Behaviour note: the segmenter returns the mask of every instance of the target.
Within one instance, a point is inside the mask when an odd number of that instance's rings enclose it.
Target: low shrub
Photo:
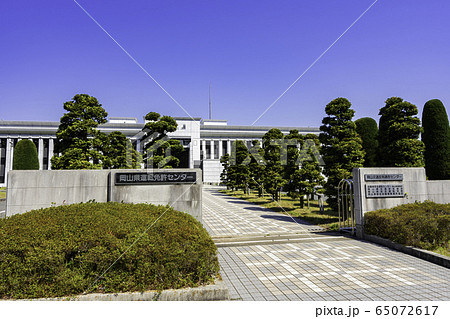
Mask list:
[[[75,295],[85,292],[100,292],[109,293],[116,292],[173,289],[203,284],[213,281],[218,274],[219,267],[216,248],[208,233],[198,221],[190,215],[176,211],[169,207],[144,204],[100,203],[83,203],[36,210],[0,220],[0,297],[4,299],[13,298],[36,298]],[[113,266],[96,282],[97,278],[113,264]]]
[[[428,250],[433,250],[444,247],[445,249],[450,250],[449,244],[450,238],[450,204],[438,204],[428,201],[421,203],[407,204],[398,206],[390,209],[383,209],[366,213],[364,217],[365,223],[364,229],[366,233],[382,237],[404,245],[412,246]]]

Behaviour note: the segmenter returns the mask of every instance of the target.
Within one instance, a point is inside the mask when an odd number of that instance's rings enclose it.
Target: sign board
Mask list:
[[[196,172],[130,172],[126,172],[122,173],[118,172],[119,173],[115,173],[115,185],[139,185],[162,184],[187,184],[196,182]]]
[[[403,181],[403,174],[364,174],[365,181]]]
[[[391,185],[383,184],[371,184],[367,185],[366,183],[366,198],[379,198],[400,197],[404,197],[404,189],[403,185],[399,184],[389,184]]]

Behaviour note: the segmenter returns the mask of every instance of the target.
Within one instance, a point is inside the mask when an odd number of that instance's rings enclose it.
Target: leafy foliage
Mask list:
[[[266,164],[263,177],[263,182],[265,191],[270,194],[276,201],[279,200],[279,193],[281,189],[287,181],[284,179],[283,168],[281,160],[282,157],[286,158],[288,154],[282,154],[286,149],[282,144],[284,136],[282,132],[278,129],[274,128],[265,133],[262,139],[264,152],[264,157]]]
[[[250,175],[249,165],[250,161],[249,152],[246,146],[242,140],[238,140],[233,142],[231,152],[231,154],[226,154],[221,158],[221,162],[224,168],[222,175],[222,180],[228,188],[233,189],[241,189],[248,193],[248,189],[250,180]]]
[[[384,167],[393,167],[397,166],[404,167],[420,167],[424,166],[424,159],[423,155],[424,149],[424,143],[418,139],[422,130],[420,126],[420,119],[417,117],[418,111],[416,106],[398,97],[387,98],[385,107],[381,108],[379,114],[381,116],[379,124],[379,134],[378,138],[379,142],[379,161],[378,165]]]
[[[59,127],[56,134],[55,149],[55,155],[51,158],[52,169],[98,169],[102,167],[102,153],[98,150],[100,142],[100,132],[96,129],[99,124],[106,123],[107,112],[102,107],[95,97],[90,96],[86,94],[76,94],[72,101],[64,102],[64,108],[67,112],[61,118]]]
[[[425,104],[422,116],[422,124],[423,128],[422,141],[424,142],[425,148],[424,156],[426,173],[429,179],[434,180],[445,180],[450,179],[450,130],[448,116],[444,104],[439,100],[435,99],[429,101]]]
[[[439,247],[443,247],[450,251],[449,243],[450,239],[450,204],[438,204],[428,201],[423,203],[407,204],[398,206],[390,209],[383,209],[366,213],[364,217],[365,226],[364,226],[366,233],[389,239],[400,244],[431,250],[435,249]]]
[[[378,127],[377,122],[373,119],[369,117],[365,117],[359,119],[355,121],[356,126],[356,130],[362,140],[362,146],[365,153],[364,167],[377,167],[378,136]]]
[[[13,160],[13,170],[39,170],[39,161],[36,146],[31,140],[26,139],[18,141],[14,149]]]
[[[250,150],[251,160],[249,166],[249,172],[250,176],[249,181],[249,187],[252,189],[258,189],[258,195],[260,198],[263,194],[264,184],[264,172],[265,168],[264,151],[261,147],[261,143],[256,140],[252,141],[252,146]]]
[[[155,112],[149,112],[145,117],[146,123],[143,129],[144,134],[143,138],[144,146],[144,163],[147,168],[169,168],[178,167],[180,161],[177,157],[184,149],[179,140],[172,140],[167,137],[167,133],[176,131],[178,125],[175,119],[169,116],[162,116]]]
[[[352,120],[355,111],[351,109],[351,103],[345,98],[337,98],[332,101],[326,106],[325,111],[328,116],[323,118],[323,124],[319,129],[323,132],[318,136],[322,144],[321,151],[322,157],[325,163],[324,172],[328,179],[325,185],[325,193],[328,197],[327,202],[333,209],[337,209],[337,187],[340,180],[351,178],[353,168],[361,167],[364,161],[364,152],[362,148],[362,141],[357,132],[355,123]]]
[[[325,180],[321,173],[322,173],[322,169],[319,165],[319,154],[315,153],[320,149],[320,143],[317,135],[313,134],[307,134],[302,142],[300,151],[298,153],[298,157],[301,161],[301,166],[296,168],[294,172],[290,176],[291,184],[291,188],[289,191],[289,195],[294,198],[300,198],[300,205],[302,209],[304,205],[304,195],[307,195],[308,203],[308,209],[309,207],[310,199],[317,186],[322,186]]]
[[[122,132],[115,131],[104,137],[104,140],[102,144],[102,150],[104,158],[103,161],[103,168],[119,169],[126,168],[140,168],[140,164],[142,161],[142,157],[140,153],[134,149],[131,143]]]
[[[54,207],[32,211],[0,220],[0,298],[33,298],[63,296],[80,294],[85,291],[111,293],[117,292],[174,289],[208,283],[218,274],[219,266],[216,254],[216,248],[208,233],[198,221],[190,215],[176,211],[169,207],[144,204],[111,203],[88,203]],[[97,278],[117,260],[117,262],[94,284]]]

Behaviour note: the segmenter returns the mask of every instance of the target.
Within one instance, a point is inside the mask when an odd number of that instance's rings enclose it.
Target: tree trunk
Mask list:
[[[304,208],[304,197],[302,194],[300,197],[300,204],[301,208]]]

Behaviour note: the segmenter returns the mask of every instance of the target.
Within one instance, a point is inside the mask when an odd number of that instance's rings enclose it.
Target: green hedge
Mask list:
[[[140,238],[88,292],[116,292],[173,289],[203,284],[213,281],[218,274],[219,267],[216,247],[204,227],[190,215],[176,211],[168,207],[143,204],[100,203],[83,203],[49,208],[32,211],[0,220],[0,298],[36,298],[74,295],[84,293],[104,271],[136,240]],[[151,225],[144,235],[139,237]]]
[[[422,203],[408,204],[398,206],[391,209],[383,209],[371,212],[365,213],[365,232],[374,235],[389,239],[395,242],[405,245],[412,246],[428,250],[433,250],[442,247],[450,251],[449,243],[450,239],[450,204],[438,204],[428,201]]]

